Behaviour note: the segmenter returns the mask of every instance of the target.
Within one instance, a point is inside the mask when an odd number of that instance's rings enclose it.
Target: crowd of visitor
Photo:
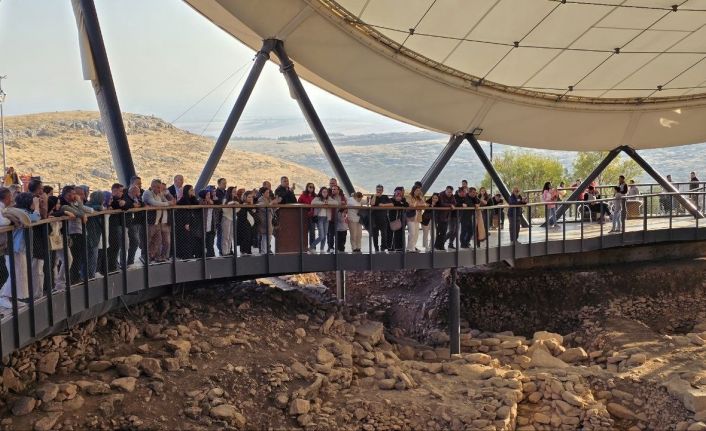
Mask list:
[[[93,191],[87,186],[66,185],[58,191],[36,178],[29,180],[23,192],[16,172],[8,170],[0,191],[0,226],[31,227],[0,235],[0,279],[0,307],[10,307],[14,294],[21,301],[40,297],[50,288],[59,291],[74,283],[102,276],[125,266],[164,262],[172,258],[191,259],[216,256],[264,254],[285,248],[285,237],[303,233],[304,243],[289,251],[317,253],[345,252],[348,243],[351,253],[362,252],[362,233],[365,229],[370,235],[371,252],[413,252],[475,247],[486,241],[491,231],[504,228],[507,222],[511,243],[518,240],[523,218],[523,206],[529,202],[515,186],[506,203],[501,193],[490,194],[484,187],[471,187],[465,179],[458,187],[448,186],[440,192],[424,196],[421,182],[417,182],[408,190],[399,185],[389,195],[381,184],[369,196],[357,191],[348,197],[334,177],[323,188],[309,182],[301,192],[284,176],[274,190],[269,180],[253,190],[229,186],[225,178],[218,179],[217,184],[198,191],[178,174],[170,186],[156,178],[144,190],[141,177],[133,177],[128,185],[113,184],[110,191]],[[602,200],[597,187],[589,186],[580,197],[592,212],[613,219],[612,233],[623,231],[625,218],[625,197],[640,193],[634,183],[629,187],[622,175],[614,189],[613,203]],[[567,187],[545,183],[541,195],[549,229],[557,226],[557,202],[566,200],[567,191],[578,188],[581,180]],[[286,218],[287,206],[297,203],[307,205],[293,218]]]

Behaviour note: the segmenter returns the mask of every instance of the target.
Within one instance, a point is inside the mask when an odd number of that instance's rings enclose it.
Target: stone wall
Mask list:
[[[505,269],[499,268],[474,270],[458,273],[461,293],[462,318],[468,321],[470,327],[495,332],[510,330],[520,334],[529,335],[540,329],[568,333],[578,329],[587,312],[600,313],[612,307],[623,316],[637,318],[657,330],[687,332],[699,318],[698,313],[706,308],[706,292],[703,284],[706,279],[706,260],[700,259],[691,260],[635,263],[616,265],[605,265],[591,269]]]

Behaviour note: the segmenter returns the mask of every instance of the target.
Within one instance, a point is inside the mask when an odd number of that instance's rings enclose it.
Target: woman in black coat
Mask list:
[[[195,209],[177,209],[175,212],[175,220],[174,225],[176,241],[176,254],[178,259],[191,259],[195,257],[195,245],[200,245],[201,241],[201,235],[195,235],[201,232],[200,217],[198,220],[195,214],[201,210]],[[199,204],[192,185],[184,185],[182,198],[177,201],[177,205],[182,206]]]
[[[257,209],[253,207],[241,207],[237,212],[237,242],[240,247],[241,254],[246,255],[252,254],[252,247],[256,238],[257,226],[256,226],[258,218],[257,213]],[[244,193],[243,204],[247,206],[251,206],[254,205],[254,196],[252,190]]]
[[[399,225],[399,229],[392,231],[392,243],[394,251],[402,251],[404,248],[404,240],[406,221],[405,210],[402,208],[409,208],[409,203],[404,199],[403,190],[396,190],[392,199],[392,203],[395,210],[390,210],[388,213],[388,218],[392,229],[393,224]]]

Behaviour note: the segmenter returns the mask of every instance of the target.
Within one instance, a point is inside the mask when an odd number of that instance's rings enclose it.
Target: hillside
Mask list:
[[[108,144],[97,112],[71,111],[6,117],[7,164],[23,174],[39,175],[46,183],[77,184],[88,184],[95,188],[107,189],[117,178],[108,148]],[[187,183],[194,184],[213,146],[213,140],[179,129],[156,117],[125,113],[124,120],[136,169],[143,181],[158,177],[170,185],[174,174],[179,173],[184,175]],[[274,184],[279,183],[279,176],[286,175],[301,188],[308,180],[320,185],[328,184],[328,175],[323,172],[270,156],[236,149],[231,145],[225,152],[213,178],[226,177],[231,185],[249,188],[260,186],[263,180],[270,180]]]

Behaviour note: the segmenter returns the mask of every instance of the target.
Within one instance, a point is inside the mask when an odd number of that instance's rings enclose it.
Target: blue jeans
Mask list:
[[[316,245],[316,229],[317,223],[310,219],[308,225],[308,229],[309,247],[313,249]]]
[[[554,226],[556,223],[556,207],[552,208],[547,208],[547,224],[550,226]]]
[[[90,247],[89,245],[87,252],[88,259],[87,266],[88,279],[95,278],[97,267],[98,251],[98,247]],[[84,278],[86,277],[86,265],[84,264],[81,269],[81,277]]]
[[[317,244],[320,244],[320,250],[323,251],[326,245],[329,226],[329,221],[327,218],[319,217],[317,222],[318,236],[314,242],[313,247],[315,248]]]

